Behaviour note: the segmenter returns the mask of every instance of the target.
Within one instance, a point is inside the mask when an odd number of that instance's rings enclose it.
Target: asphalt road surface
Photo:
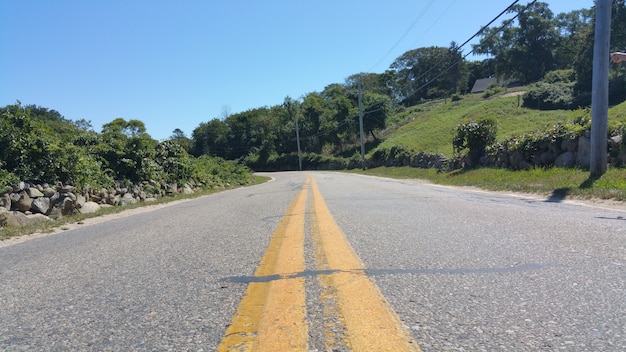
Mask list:
[[[288,351],[610,351],[626,351],[626,210],[430,185],[422,183],[326,172],[270,173],[274,180],[265,184],[228,191],[145,212],[17,242],[0,242],[0,351]]]

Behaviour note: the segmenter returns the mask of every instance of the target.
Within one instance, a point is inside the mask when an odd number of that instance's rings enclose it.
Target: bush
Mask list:
[[[192,178],[200,187],[207,189],[226,186],[227,184],[234,185],[232,184],[242,185],[250,183],[252,179],[250,171],[246,166],[230,161],[226,161],[218,157],[204,155],[192,160],[191,172]]]
[[[20,182],[20,178],[14,174],[8,171],[1,168],[0,169],[0,186],[15,185],[19,183]],[[2,164],[1,160],[0,164]]]
[[[574,105],[574,100],[573,91],[574,83],[564,83],[560,82],[554,83],[538,82],[538,83],[531,85],[528,91],[524,94],[523,101],[523,107],[545,110],[571,109]]]
[[[191,158],[183,146],[173,140],[167,140],[157,144],[156,151],[155,160],[162,170],[167,181],[168,182],[175,182],[181,184],[189,180],[192,175],[192,163]]]
[[[415,152],[407,149],[403,146],[394,145],[387,147],[377,148],[375,152],[372,154],[371,161],[374,165],[395,166],[400,166],[409,165],[411,156],[415,154]]]
[[[486,99],[490,97],[501,93],[505,91],[505,89],[497,82],[493,82],[484,92],[482,96],[485,100]]]
[[[459,154],[467,160],[466,167],[472,167],[479,165],[481,159],[485,154],[488,146],[494,143],[496,139],[497,127],[497,120],[494,118],[484,118],[477,122],[469,120],[465,121],[456,127],[456,134],[453,140],[453,149],[456,154]]]
[[[532,108],[546,110],[571,109],[575,105],[574,86],[576,82],[575,78],[575,74],[573,70],[558,70],[547,73],[541,82],[536,83],[530,86],[524,97],[523,107]]]

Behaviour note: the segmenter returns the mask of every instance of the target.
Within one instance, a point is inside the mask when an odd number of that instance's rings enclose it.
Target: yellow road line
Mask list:
[[[348,348],[353,351],[421,351],[417,344],[403,327],[401,321],[375,284],[365,275],[364,266],[345,238],[329,211],[314,179],[308,174],[303,188],[293,200],[273,235],[254,276],[268,279],[250,283],[244,296],[219,346],[217,351],[309,351],[304,279],[297,274],[305,271],[304,252],[304,239],[305,217],[309,185],[312,193],[311,222],[317,269],[328,270],[334,273],[318,275],[322,290],[320,300],[323,306],[326,348]]]
[[[306,323],[306,311],[304,278],[286,278],[292,274],[305,271],[304,252],[304,227],[308,188],[311,179],[308,175],[303,188],[292,202],[271,239],[268,247],[254,275],[259,277],[277,275],[285,277],[267,282],[254,282],[250,284],[217,351],[308,351],[308,327]]]
[[[318,270],[337,270],[337,272],[329,275],[320,275],[322,286],[335,288],[326,292],[335,296],[338,306],[339,313],[345,325],[346,335],[343,341],[338,341],[332,336],[327,337],[328,343],[337,344],[344,344],[354,351],[421,351],[419,346],[402,326],[400,319],[374,283],[364,273],[364,265],[349,244],[334,220],[325,203],[314,179],[311,183],[313,207],[312,211],[313,225],[312,230]]]

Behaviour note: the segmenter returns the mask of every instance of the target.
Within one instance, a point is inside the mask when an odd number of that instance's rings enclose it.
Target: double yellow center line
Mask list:
[[[347,348],[354,351],[420,351],[419,347],[402,325],[401,321],[374,283],[364,274],[365,267],[345,238],[329,211],[313,177],[308,174],[302,189],[293,200],[271,238],[269,245],[255,273],[254,277],[274,277],[278,279],[250,283],[244,296],[219,346],[217,351],[309,351],[308,328],[305,295],[305,278],[300,274],[306,270],[304,250],[306,211],[309,206],[307,195],[312,194],[310,208],[310,222],[315,254],[316,270],[321,273],[317,278],[322,289],[320,302],[325,305],[322,310],[329,318],[324,324],[325,343],[327,348]],[[341,325],[343,331],[339,337],[336,333],[336,324]]]

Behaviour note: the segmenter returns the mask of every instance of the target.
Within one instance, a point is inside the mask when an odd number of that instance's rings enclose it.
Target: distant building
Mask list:
[[[471,90],[471,93],[480,93],[485,91],[492,83],[496,81],[496,77],[489,77],[491,78],[487,78],[477,79],[474,84]]]

